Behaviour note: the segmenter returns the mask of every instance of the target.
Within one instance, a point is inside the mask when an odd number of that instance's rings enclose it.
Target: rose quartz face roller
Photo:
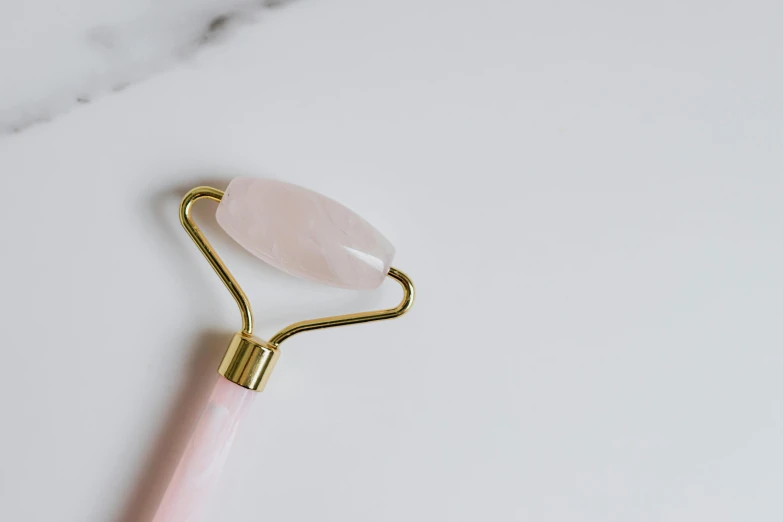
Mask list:
[[[257,392],[262,391],[279,356],[279,344],[293,335],[310,330],[400,317],[413,305],[414,285],[405,274],[391,266],[395,251],[389,241],[367,222],[347,208],[333,200],[304,188],[279,181],[253,178],[235,178],[224,192],[210,187],[196,187],[185,196],[180,207],[180,218],[184,227],[214,269],[236,301],[242,318],[242,330],[234,335],[218,369],[220,376],[178,464],[152,522],[198,522],[217,481],[238,427]],[[374,289],[389,276],[402,286],[403,298],[395,308],[302,321],[285,327],[266,341],[253,336],[253,317],[249,301],[237,282],[191,218],[191,206],[201,198],[219,201],[216,219],[221,228],[240,245],[264,261],[290,274],[317,282],[349,289]]]

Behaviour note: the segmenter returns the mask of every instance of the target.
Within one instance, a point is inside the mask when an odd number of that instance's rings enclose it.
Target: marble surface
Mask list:
[[[57,2],[49,0],[34,0],[27,2],[5,2],[0,8],[0,32],[3,36],[3,44],[0,48],[0,63],[3,67],[0,85],[0,133],[20,132],[30,126],[46,122],[80,105],[91,103],[105,95],[117,92],[189,60],[206,46],[228,40],[237,32],[260,23],[270,8],[283,6],[286,0],[169,0],[158,2],[132,2],[125,0],[81,0],[77,2]]]
[[[224,187],[236,176],[263,176],[305,186],[345,204],[382,231],[398,251],[394,261],[417,285],[417,302],[407,315],[395,321],[304,333],[286,342],[273,375],[237,434],[208,520],[364,521],[779,521],[783,516],[783,417],[779,414],[783,385],[783,241],[783,138],[781,1],[680,0],[663,2],[448,0],[300,0],[275,9],[205,2],[200,15],[188,3],[79,3],[4,2],[1,88],[5,131],[0,140],[0,174],[9,192],[1,205],[0,330],[3,376],[0,380],[0,521],[133,522],[149,521],[216,379],[218,360],[240,323],[235,303],[177,222],[178,200],[196,184]],[[252,301],[261,338],[296,320],[396,305],[400,288],[391,281],[372,291],[341,290],[299,280],[261,263],[226,237],[214,220],[216,205],[205,201],[193,213]],[[113,27],[119,46],[145,63],[140,80],[114,93],[112,87],[129,81],[124,62],[88,39],[95,27]],[[249,14],[212,43],[192,49],[214,17],[236,8]]]

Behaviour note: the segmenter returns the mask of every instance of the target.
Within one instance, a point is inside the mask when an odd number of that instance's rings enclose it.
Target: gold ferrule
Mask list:
[[[229,380],[243,387],[259,392],[263,390],[279,356],[279,350],[273,345],[238,331],[233,337],[218,369],[219,374]]]

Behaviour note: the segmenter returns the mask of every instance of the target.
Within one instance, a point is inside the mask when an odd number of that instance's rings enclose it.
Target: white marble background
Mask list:
[[[419,293],[411,313],[397,321],[303,334],[287,342],[271,380],[239,431],[209,520],[384,522],[780,522],[783,518],[783,269],[783,31],[781,0],[550,0],[297,0],[274,10],[243,2],[2,2],[0,178],[6,191],[0,212],[0,522],[147,522],[212,383],[225,344],[240,324],[235,304],[177,222],[182,193],[202,182],[223,187],[236,175],[266,176],[306,186],[344,203],[376,226],[397,247],[396,266],[412,276]],[[400,294],[392,281],[369,293],[348,292],[294,279],[242,252],[214,225],[214,205],[205,202],[196,216],[252,300],[261,337],[299,319],[394,304]],[[208,37],[211,22],[234,11],[236,21]]]
[[[0,52],[0,133],[18,132],[34,124],[48,121],[79,104],[91,103],[107,93],[116,92],[190,58],[203,47],[228,38],[241,27],[258,23],[270,8],[280,7],[286,0],[166,0],[162,1],[82,0],[75,2],[34,0],[21,2],[5,1],[0,8],[0,33],[3,37]]]

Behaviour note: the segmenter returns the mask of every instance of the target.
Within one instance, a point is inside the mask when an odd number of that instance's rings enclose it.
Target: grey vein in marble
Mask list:
[[[20,132],[34,125],[49,121],[59,115],[111,93],[119,92],[192,56],[206,46],[222,41],[240,27],[258,22],[264,10],[282,5],[290,0],[171,0],[167,2],[139,3],[122,0],[105,1],[93,0],[81,3],[79,12],[63,24],[55,0],[46,0],[31,5],[39,9],[36,14],[27,3],[15,3],[0,7],[0,30],[4,35],[4,47],[0,51],[0,135]]]

